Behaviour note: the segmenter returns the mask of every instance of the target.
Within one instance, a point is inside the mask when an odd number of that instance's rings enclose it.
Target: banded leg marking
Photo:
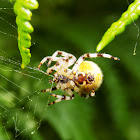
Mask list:
[[[74,93],[72,96],[58,95],[51,93],[49,94],[52,96],[58,98],[58,99],[53,102],[52,102],[47,105],[51,105],[59,102],[63,100],[70,100],[74,99]]]
[[[53,57],[52,59],[52,56],[46,56],[48,57],[44,57],[38,66],[38,69],[40,69],[41,65],[43,65],[45,62],[50,60],[51,59],[54,61],[58,61],[59,62],[61,60],[60,57]],[[46,65],[49,67],[49,64]],[[56,63],[56,65],[57,65],[57,64]]]
[[[52,91],[57,90],[57,87],[56,86],[50,89],[46,89],[40,91],[42,92],[48,92]]]
[[[87,53],[85,54],[80,57],[79,58],[72,69],[74,73],[75,72],[76,72],[79,66],[85,59],[86,58],[91,58],[102,57],[116,60],[120,60],[120,59],[109,54],[101,53]]]
[[[90,97],[94,97],[95,96],[95,92],[94,91],[89,94]]]
[[[83,97],[87,99],[89,96],[89,94],[79,93],[78,94],[82,97]]]
[[[76,60],[76,57],[73,55],[69,53],[62,51],[56,51],[52,56],[48,63],[48,67],[50,65],[53,60],[54,62],[53,58],[55,57],[60,58],[62,59],[68,63],[68,67],[72,65],[73,65]],[[57,57],[57,55],[60,55],[65,57]],[[67,62],[69,62],[70,60],[70,63]]]
[[[90,97],[94,97],[95,96],[95,92],[94,91],[89,94],[79,93],[78,93],[80,96],[86,98],[86,99]]]
[[[42,64],[43,64],[51,58],[51,56],[48,56],[43,58],[38,66],[38,68],[39,70]]]

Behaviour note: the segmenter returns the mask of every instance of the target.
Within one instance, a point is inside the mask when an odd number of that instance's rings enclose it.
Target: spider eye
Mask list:
[[[82,75],[84,74],[78,74],[78,80],[77,80],[79,84],[83,84],[83,83],[85,79],[86,78]]]

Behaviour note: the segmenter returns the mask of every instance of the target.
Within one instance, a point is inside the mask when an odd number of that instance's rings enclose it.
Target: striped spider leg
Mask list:
[[[41,91],[42,92],[49,92],[60,89],[66,93],[66,95],[58,95],[51,93],[50,92],[51,96],[58,98],[53,102],[52,102],[47,105],[53,105],[51,104],[57,103],[63,100],[69,100],[74,99],[74,96],[73,91],[74,91],[79,95],[86,98],[95,96],[95,91],[101,86],[103,79],[103,74],[99,66],[95,63],[91,61],[85,61],[85,58],[92,58],[101,57],[108,58],[116,60],[120,60],[120,59],[109,54],[101,53],[87,53],[83,55],[80,57],[79,58],[76,63],[75,62],[76,60],[75,56],[74,56],[71,54],[61,51],[56,51],[52,56],[48,56],[44,58],[43,58],[38,67],[38,68],[42,67],[40,66],[47,61],[48,61],[48,65],[49,67],[52,61],[56,61],[56,64],[47,69],[47,73],[48,75],[55,71],[53,80],[51,81],[57,84],[56,85],[56,86],[50,89],[46,89]],[[72,69],[68,68],[74,64],[75,63],[75,65],[74,65]]]
[[[120,59],[109,54],[101,53],[87,53],[85,54],[80,57],[79,58],[72,69],[74,73],[75,72],[78,70],[78,69],[80,65],[85,59],[86,58],[91,58],[102,57],[116,60],[120,60]]]
[[[57,98],[59,98],[54,101],[48,104],[49,105],[51,105],[59,102],[63,100],[70,100],[74,99],[74,95],[72,90],[70,89],[66,89],[63,91],[66,91],[66,95],[58,95],[51,93],[49,94],[52,96]],[[56,87],[54,87],[51,89],[40,90],[42,91],[40,92],[48,92],[52,91],[57,90],[59,89],[57,85]]]
[[[71,89],[67,89],[68,84],[67,86],[68,78],[65,76],[69,76],[71,72],[71,70],[67,68],[69,67],[74,64],[74,63],[76,60],[75,56],[74,56],[71,54],[61,51],[56,51],[52,56],[48,56],[44,58],[43,58],[38,67],[40,70],[41,65],[45,63],[46,61],[50,61],[48,62],[48,66],[50,65],[52,61],[56,61],[56,64],[53,66],[47,69],[47,74],[51,74],[55,69],[56,73],[54,75],[53,81],[58,84],[56,85],[58,86],[51,88],[53,89],[47,89],[40,91],[43,92],[48,92],[62,88],[61,89],[65,91],[66,91],[67,94],[71,96],[62,95],[58,95],[50,93],[52,96],[58,98],[57,100],[53,102],[48,104],[49,105],[53,104],[57,102],[60,102],[62,100],[70,100],[74,98],[74,95]],[[57,55],[60,55],[58,58]],[[60,74],[63,73],[64,73],[64,75]]]
[[[56,55],[64,56],[62,57],[60,58],[67,62],[66,64],[68,64],[67,67],[71,66],[72,65],[73,65],[76,60],[76,57],[73,55],[69,53],[67,53],[63,51],[56,51],[52,56],[50,60],[49,58],[48,67],[50,65],[53,60],[54,62],[54,58],[58,56]]]
[[[74,56],[71,54],[67,53],[63,51],[57,51],[51,56],[44,57],[38,66],[38,69],[40,69],[41,65],[45,63],[47,60],[48,62],[47,66],[51,66],[50,65],[52,61],[56,61],[57,63],[53,66],[49,68],[48,67],[47,74],[51,74],[55,69],[56,72],[59,68],[59,71],[61,66],[61,70],[63,68],[67,69],[69,66],[73,65],[76,60],[75,56]],[[60,55],[60,57],[57,57],[57,55]]]
[[[120,59],[109,54],[101,53],[87,53],[85,54],[80,57],[79,58],[75,64],[72,69],[73,73],[76,73],[74,74],[78,75],[78,79],[82,81],[81,83],[86,86],[80,86],[84,88],[84,91],[89,92],[90,92],[90,94],[86,94],[86,98],[90,97],[94,97],[95,96],[95,92],[100,86],[103,80],[103,74],[99,66],[95,63],[91,61],[84,61],[86,57],[87,58],[91,58],[102,57],[116,60],[120,60]],[[92,86],[86,87],[88,82],[87,81],[91,81],[93,80],[94,81],[93,84],[90,85]],[[77,92],[77,94],[81,95],[79,96],[84,96],[85,98],[85,94],[82,93],[83,91],[80,92]],[[84,78],[87,77],[84,75],[89,75],[88,78]],[[85,83],[84,80],[84,79],[88,79],[87,80]]]

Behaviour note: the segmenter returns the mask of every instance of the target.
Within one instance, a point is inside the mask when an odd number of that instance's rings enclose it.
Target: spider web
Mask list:
[[[21,67],[21,60],[18,58],[9,56],[7,52],[4,50],[7,50],[1,46],[0,49],[0,113],[1,127],[2,131],[5,131],[2,136],[0,136],[1,139],[6,139],[10,140],[13,139],[17,139],[24,134],[26,140],[31,138],[29,137],[33,137],[38,130],[42,121],[43,115],[45,112],[46,114],[47,104],[49,100],[49,99],[47,94],[45,94],[41,97],[45,98],[45,102],[42,104],[42,108],[40,112],[41,116],[37,118],[34,117],[37,115],[36,112],[39,108],[38,107],[38,103],[40,99],[40,89],[44,87],[42,87],[42,83],[44,83],[44,85],[49,82],[48,81],[49,77],[45,76],[43,71],[38,71],[36,67],[32,67],[28,66],[27,65],[26,70],[22,70]],[[0,35],[3,39],[4,38],[6,37],[8,41],[13,39],[17,41],[17,28],[14,22],[15,22],[15,14],[13,12],[13,4],[8,1],[4,0],[0,2],[4,7],[0,7],[0,22],[3,23],[4,27],[1,26],[0,31]],[[31,83],[27,83],[29,78],[33,85],[32,91],[27,84],[31,85]],[[12,18],[14,21],[12,24],[8,19],[8,17]],[[20,80],[21,79],[24,81],[21,85]],[[8,32],[8,28],[10,28],[10,32]],[[15,52],[19,53],[15,48]],[[5,6],[6,4],[8,7],[7,9]],[[23,115],[24,116],[24,120],[22,120]],[[10,135],[10,130],[13,133],[11,134]]]
[[[139,27],[135,22],[133,19],[133,24],[136,28],[137,30],[137,34],[136,38],[137,36],[137,41],[136,41],[133,53],[133,55],[136,55],[136,51],[138,43],[139,35],[140,31]],[[127,0],[127,4],[130,5],[130,4],[129,0]]]
[[[14,137],[16,138],[26,132],[29,136],[35,133],[39,128],[42,118],[37,119],[33,117],[36,115],[36,111],[40,94],[40,90],[37,90],[43,88],[41,84],[42,82],[48,83],[42,71],[39,72],[36,67],[26,67],[25,71],[20,68],[21,64],[16,58],[12,58],[5,52],[0,49],[0,82],[0,94],[1,98],[0,105],[0,118],[6,118],[6,119],[2,124],[3,128],[8,139],[14,139],[9,135],[8,130],[8,124],[13,123],[14,131]],[[32,84],[36,84],[33,90],[29,90],[26,85],[27,84],[26,82],[22,85],[18,83],[16,79],[17,78],[13,79],[7,76],[7,73],[14,75],[19,78],[22,78],[25,82],[29,79],[34,83]],[[24,120],[25,125],[22,125],[25,127],[21,128],[19,127],[19,123],[24,123],[21,119],[22,112],[28,110],[29,112],[33,110],[30,108],[34,108],[33,111],[34,109],[33,115],[29,116],[28,114],[24,116],[25,120]],[[42,117],[46,111],[49,98],[47,97],[43,97],[47,99],[46,100],[42,106],[42,112],[41,110]],[[5,87],[5,83],[8,83],[9,88],[8,89],[6,85]],[[22,96],[18,95],[20,90],[20,95],[22,92]],[[25,104],[30,104],[26,107]],[[18,89],[17,91],[14,89]],[[27,83],[30,84],[32,83]],[[11,119],[8,118],[10,117]]]
[[[46,118],[46,112],[48,111],[47,106],[48,101],[49,103],[49,95],[44,93],[40,93],[40,89],[50,88],[53,85],[48,82],[51,77],[44,75],[44,71],[38,71],[36,67],[38,66],[40,60],[36,64],[32,66],[27,66],[23,71],[21,68],[21,61],[20,56],[9,56],[7,49],[0,45],[0,109],[1,131],[5,131],[3,133],[2,139],[6,139],[10,140],[13,139],[17,139],[23,136],[27,139],[34,137],[36,140],[39,135],[39,129],[42,122],[42,119]],[[4,22],[5,27],[0,27],[0,36],[5,40],[9,41],[10,40],[15,40],[17,43],[17,28],[15,24],[15,15],[13,12],[13,5],[8,1],[4,0],[0,2],[3,3],[4,7],[0,7],[0,22]],[[137,36],[137,41],[139,38],[139,28],[135,22],[133,22],[138,31]],[[137,42],[136,40],[134,51],[136,53]],[[13,22],[8,20],[9,17],[13,19]],[[15,53],[19,54],[18,50],[15,49]],[[15,45],[9,46],[9,48],[13,46],[17,47],[16,43]],[[41,108],[37,105],[41,103]],[[10,27],[10,32],[7,31]],[[106,71],[109,67],[105,69]],[[1,41],[0,44],[3,44]]]

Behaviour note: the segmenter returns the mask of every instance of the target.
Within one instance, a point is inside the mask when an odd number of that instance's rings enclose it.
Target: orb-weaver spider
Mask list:
[[[52,56],[48,56],[43,58],[38,67],[39,70],[41,66],[41,65],[47,61],[48,61],[48,64],[47,64],[49,67],[52,61],[56,61],[56,64],[53,66],[47,69],[47,73],[45,74],[49,75],[54,71],[55,71],[53,80],[51,81],[57,83],[57,85],[51,89],[45,89],[40,92],[48,92],[53,91],[59,89],[66,92],[66,95],[58,95],[51,93],[50,94],[54,97],[59,98],[53,102],[52,102],[47,105],[51,105],[55,103],[59,102],[63,100],[69,100],[74,99],[74,96],[73,91],[74,91],[82,97],[84,97],[86,98],[95,96],[95,92],[100,86],[103,80],[103,74],[99,66],[95,63],[91,61],[84,61],[86,57],[87,58],[94,58],[99,57],[110,58],[116,60],[120,60],[120,59],[109,54],[101,53],[87,53],[81,56],[76,62],[76,57],[71,54],[67,53],[63,51],[56,51]],[[72,69],[70,69],[68,68],[74,64],[75,63],[75,64]]]

